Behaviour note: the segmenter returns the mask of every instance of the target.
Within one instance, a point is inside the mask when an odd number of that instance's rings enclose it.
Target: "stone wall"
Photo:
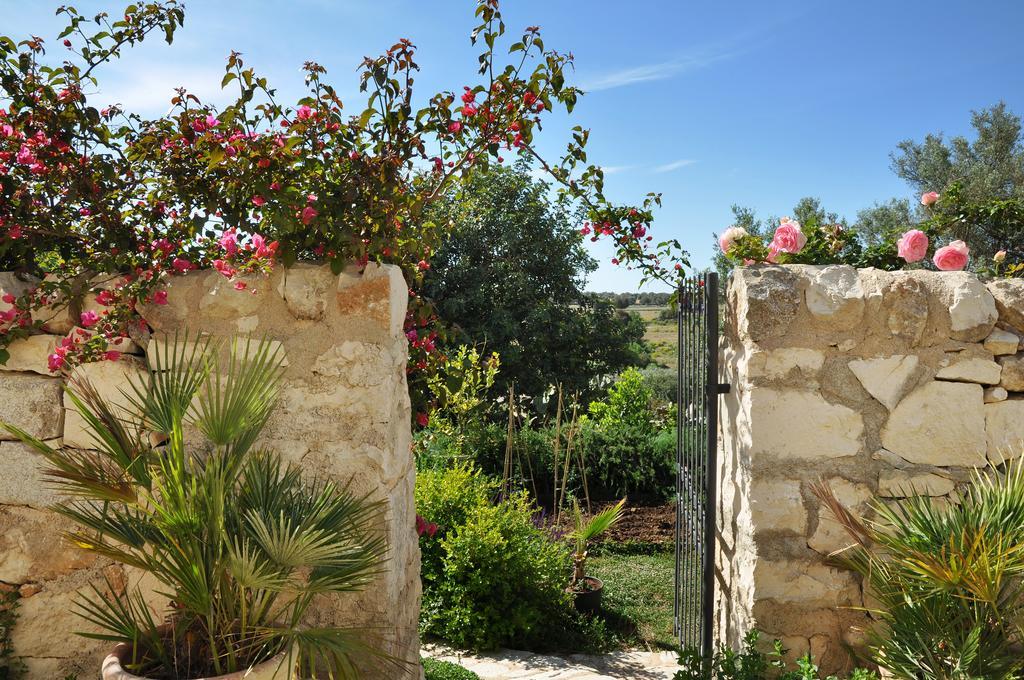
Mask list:
[[[171,280],[167,306],[147,306],[139,310],[154,332],[126,345],[120,361],[89,364],[74,369],[115,400],[128,379],[143,378],[151,367],[144,351],[184,330],[220,336],[250,334],[280,343],[288,363],[278,407],[265,430],[262,443],[311,473],[351,482],[351,490],[388,500],[388,509],[381,528],[388,540],[390,555],[386,570],[364,592],[317,603],[314,618],[318,624],[366,625],[386,640],[387,652],[418,662],[419,552],[414,527],[414,468],[410,447],[410,408],[405,373],[407,349],[403,328],[409,290],[396,267],[371,267],[363,274],[348,272],[336,277],[326,267],[299,265],[264,278],[249,278],[247,290],[239,291],[216,272],[195,272]],[[45,508],[58,499],[39,479],[39,458],[4,432],[0,436],[0,587],[21,591],[19,618],[12,635],[15,652],[29,666],[29,678],[51,680],[72,672],[95,678],[105,647],[72,634],[85,624],[71,613],[70,604],[79,588],[108,579],[118,587],[140,585],[155,608],[163,605],[150,584],[117,566],[84,554],[61,540],[62,521]],[[0,372],[0,417],[42,438],[78,448],[90,446],[77,414],[64,409],[62,379],[49,373],[46,358],[61,334],[71,330],[78,311],[96,302],[83,299],[47,322],[52,335],[37,335],[11,346],[11,358]],[[10,274],[0,274],[0,290],[18,292],[27,284]],[[410,666],[409,677],[418,677],[418,666]]]
[[[822,511],[809,486],[823,478],[849,507],[863,512],[872,495],[895,500],[910,489],[948,499],[977,466],[1019,454],[1024,444],[1024,353],[1018,353],[1024,333],[1024,280],[1000,280],[986,284],[966,272],[856,270],[845,266],[793,266],[751,266],[734,271],[728,286],[720,366],[732,389],[720,404],[720,542],[717,559],[716,627],[719,640],[736,645],[748,629],[757,628],[799,653],[809,649],[829,672],[850,666],[849,648],[859,645],[868,615],[854,609],[865,603],[861,583],[854,575],[827,566],[824,557],[850,543],[841,528]]]

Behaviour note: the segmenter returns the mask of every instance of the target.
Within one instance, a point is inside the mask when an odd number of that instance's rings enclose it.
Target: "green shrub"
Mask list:
[[[503,646],[529,645],[555,611],[570,606],[565,589],[569,574],[568,554],[565,547],[555,542],[534,524],[532,507],[523,493],[493,505],[478,507],[471,513],[464,525],[450,530],[439,542],[444,567],[434,583],[425,583],[421,621],[425,632],[435,634],[460,647],[475,649],[491,649]]]
[[[676,369],[653,365],[641,369],[641,374],[646,385],[650,390],[654,399],[660,401],[674,403],[678,402],[678,373]]]
[[[661,502],[670,497],[674,490],[675,478],[675,430],[670,430],[659,433],[646,426],[622,423],[614,427],[604,427],[589,422],[583,431],[589,489],[593,498],[606,499],[628,497],[631,502]]]
[[[874,660],[898,678],[1020,678],[1024,668],[1021,641],[1024,630],[1024,548],[1024,462],[1017,458],[1004,469],[978,474],[962,495],[960,503],[947,506],[928,496],[914,495],[892,505],[878,499],[873,505],[877,518],[865,522],[845,509],[827,486],[819,485],[814,490],[846,528],[857,543],[837,558],[838,562],[862,575],[872,595],[880,625],[869,631],[869,644]]]
[[[778,680],[820,680],[819,672],[810,655],[806,654],[797,660],[795,669],[788,669],[784,658],[786,651],[777,639],[769,653],[759,650],[757,643],[760,635],[754,630],[745,637],[743,649],[738,652],[727,647],[719,647],[709,659],[704,658],[697,649],[686,649],[680,655],[681,670],[674,675],[674,680],[767,680],[772,677]],[[858,669],[849,674],[849,680],[877,680],[875,672]],[[836,676],[829,676],[823,680],[838,680]]]
[[[479,676],[475,673],[452,662],[445,661],[428,658],[423,658],[422,663],[424,674],[424,680],[479,680]]]
[[[444,563],[445,553],[442,544],[444,538],[459,528],[464,526],[479,509],[486,507],[497,492],[497,484],[467,465],[461,464],[449,469],[421,471],[418,475],[415,490],[416,512],[427,521],[437,525],[437,532],[432,536],[424,535],[420,537],[421,559],[421,576],[425,589],[431,587],[441,579]]]

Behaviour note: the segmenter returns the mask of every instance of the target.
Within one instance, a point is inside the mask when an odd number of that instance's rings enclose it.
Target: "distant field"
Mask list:
[[[647,329],[644,337],[654,347],[654,360],[659,364],[672,368],[676,368],[678,364],[677,337],[677,326],[675,322],[667,323],[658,321],[659,314],[668,307],[660,306],[630,306],[626,311],[639,315],[645,322]]]

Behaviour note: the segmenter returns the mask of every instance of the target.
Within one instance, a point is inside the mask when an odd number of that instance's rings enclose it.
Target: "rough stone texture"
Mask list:
[[[996,362],[980,358],[969,358],[957,361],[950,365],[942,368],[936,374],[935,379],[976,383],[986,385],[996,385],[1000,382],[1001,366]]]
[[[96,390],[105,400],[126,417],[135,417],[129,408],[131,403],[127,395],[133,395],[132,385],[143,385],[147,375],[142,361],[126,356],[116,361],[104,361],[79,365],[72,371],[69,384],[73,391],[80,381],[86,383]],[[94,448],[95,441],[85,428],[85,420],[75,408],[69,397],[64,395],[65,418],[63,436],[65,446],[76,448]]]
[[[63,413],[60,407],[61,383],[59,379],[39,376],[33,374],[0,372],[0,421],[13,425],[40,439],[53,439],[61,436],[63,423]],[[0,430],[0,440],[15,440],[15,436],[4,430]]]
[[[983,394],[984,403],[988,404],[1003,401],[1008,398],[1008,391],[1004,388],[1000,386],[986,387]]]
[[[419,556],[413,495],[415,472],[410,446],[410,406],[405,375],[407,348],[403,327],[409,290],[398,268],[372,265],[363,274],[353,269],[335,277],[327,267],[302,266],[247,280],[249,288],[241,293],[216,272],[194,272],[170,279],[168,306],[142,305],[139,311],[156,331],[154,335],[137,334],[123,352],[148,352],[148,357],[124,356],[119,360],[77,366],[70,379],[84,377],[116,403],[127,405],[121,393],[132,380],[146,380],[148,366],[160,370],[158,351],[177,332],[203,333],[218,338],[241,334],[267,339],[287,357],[280,401],[258,445],[274,449],[312,475],[331,477],[388,504],[379,529],[389,542],[389,562],[365,592],[316,601],[311,619],[321,625],[355,625],[381,632],[387,653],[412,661],[418,658]],[[64,543],[60,537],[69,527],[46,507],[59,499],[40,479],[40,458],[1,432],[0,458],[5,464],[0,480],[0,584],[11,584],[25,593],[13,639],[15,652],[29,668],[28,680],[51,680],[74,672],[83,678],[94,676],[107,644],[88,641],[72,633],[84,627],[69,605],[78,590],[110,579],[121,587],[140,585],[147,603],[158,612],[168,604],[156,585],[117,565],[103,564]],[[0,372],[0,420],[9,421],[58,446],[87,447],[92,444],[77,413],[65,413],[61,378],[38,375],[45,348],[60,338],[41,334],[12,349],[12,364]],[[11,277],[0,273],[0,288],[13,286]],[[418,676],[418,666],[410,666],[408,677]],[[89,298],[72,304],[95,304]]]
[[[1020,342],[1020,338],[1014,333],[1002,329],[996,328],[992,332],[985,340],[983,344],[985,349],[995,355],[1008,355],[1017,353]]]
[[[806,292],[806,306],[812,317],[817,321],[834,328],[849,329],[860,323],[864,308],[864,294],[856,269],[843,265],[822,267],[811,274]]]
[[[918,357],[913,355],[895,355],[890,357],[854,360],[849,363],[849,367],[868,393],[891,410],[906,393],[919,362]]]
[[[823,555],[829,555],[845,548],[854,542],[843,527],[828,514],[819,514],[817,527],[807,540],[808,547]],[[836,496],[846,507],[862,515],[868,511],[868,503],[872,496],[872,489],[865,484],[854,483],[842,478],[834,478],[829,481],[829,485]]]
[[[955,481],[935,473],[926,472],[918,473],[911,473],[895,470],[885,470],[880,475],[878,485],[878,494],[883,497],[894,498],[906,497],[915,493],[930,496],[945,496],[952,492],[955,486]]]
[[[820,394],[812,391],[782,390],[759,388],[755,393],[750,424],[754,450],[757,455],[794,459],[814,460],[855,455],[861,448],[863,425],[861,415],[846,406],[826,402]]]
[[[847,547],[852,540],[811,492],[811,484],[825,479],[842,503],[858,514],[871,517],[874,497],[897,504],[911,488],[933,497],[937,506],[956,501],[959,483],[969,480],[972,469],[1000,456],[1024,452],[1024,352],[1017,354],[1024,329],[1024,281],[984,285],[970,272],[897,271],[801,266],[736,268],[727,290],[720,367],[732,390],[720,399],[716,567],[715,629],[720,642],[737,646],[746,632],[755,628],[799,651],[813,651],[823,674],[846,672],[855,662],[849,650],[865,646],[863,630],[873,622],[859,607],[872,598],[855,576],[829,566],[826,556]]]
[[[6,363],[0,367],[1,371],[33,372],[42,375],[51,376],[48,365],[48,356],[53,353],[58,341],[57,336],[47,335],[34,335],[27,338],[13,342],[6,348],[10,355]]]
[[[1000,386],[1010,392],[1024,391],[1024,354],[1019,355],[999,357],[998,362],[1002,368]]]
[[[20,297],[33,290],[38,286],[39,280],[29,275],[12,272],[0,272],[0,298],[10,293],[16,298]],[[0,312],[5,312],[10,310],[14,305],[6,302],[0,299]]]
[[[986,448],[985,418],[983,410],[983,390],[980,385],[963,383],[933,381],[919,388],[903,399],[893,411],[881,432],[881,442],[884,447],[913,463],[967,466],[984,464],[983,452]]]
[[[1024,454],[1024,399],[1013,399],[996,403],[985,404],[984,410],[986,422],[987,444],[987,456],[993,462],[999,463],[1012,458],[1016,458]]]
[[[987,284],[987,288],[993,297],[997,308],[1000,320],[1020,332],[1024,332],[1024,280],[1003,278],[992,281]]]
[[[991,331],[998,317],[994,298],[976,276],[968,272],[945,272],[942,281],[948,285],[951,295],[949,309],[951,324],[951,335],[955,340],[976,341],[984,339]]]

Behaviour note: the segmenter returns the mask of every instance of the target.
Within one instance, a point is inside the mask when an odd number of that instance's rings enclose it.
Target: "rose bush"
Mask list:
[[[161,118],[145,119],[109,102],[93,102],[98,68],[157,31],[170,43],[186,16],[178,0],[128,5],[121,15],[85,17],[70,6],[58,10],[69,22],[60,36],[63,58],[48,63],[46,43],[36,36],[19,42],[0,36],[0,267],[27,275],[23,291],[9,293],[0,323],[0,348],[39,329],[78,296],[94,294],[102,308],[87,335],[71,334],[51,365],[64,371],[78,362],[104,358],[115,339],[146,330],[134,307],[140,301],[166,303],[166,281],[200,267],[214,267],[242,293],[251,293],[241,276],[304,260],[327,261],[337,273],[349,264],[392,263],[401,266],[410,284],[410,312],[406,331],[417,330],[410,367],[423,373],[439,360],[435,342],[444,331],[416,289],[447,228],[424,218],[424,209],[450,187],[512,154],[528,157],[585,210],[588,230],[615,243],[615,262],[640,270],[643,278],[673,283],[687,260],[676,240],[655,243],[648,230],[661,196],[651,193],[638,205],[617,205],[605,198],[602,168],[587,165],[588,131],[576,126],[562,160],[549,162],[536,152],[533,138],[556,106],[570,113],[582,93],[566,81],[573,58],[546,48],[537,27],[529,27],[507,47],[508,63],[497,56],[506,31],[497,0],[478,0],[473,43],[481,45],[478,82],[432,95],[423,109],[414,109],[415,45],[402,38],[379,57],[363,60],[359,78],[369,98],[365,108],[350,114],[318,63],[304,64],[307,95],[289,105],[276,100],[275,90],[236,53],[229,54],[222,86],[238,87],[236,99],[219,110],[180,88],[171,100],[172,110]]]
[[[801,223],[788,217],[782,218],[767,246],[761,237],[735,225],[724,232],[719,240],[719,248],[727,258],[743,264],[768,263],[791,264],[845,264],[861,267],[874,267],[892,270],[925,260],[934,244],[942,237],[958,234],[960,229],[972,219],[961,212],[954,215],[944,208],[958,200],[958,193],[954,185],[951,197],[942,197],[936,192],[928,192],[922,195],[920,203],[930,211],[928,219],[900,234],[890,234],[890,238],[878,244],[868,245],[862,242],[857,233],[841,224],[819,224],[813,221]],[[941,271],[958,271],[967,268],[970,250],[964,239],[957,239],[932,251],[932,264]],[[1005,258],[1004,252],[1002,259],[995,259],[997,271]]]

